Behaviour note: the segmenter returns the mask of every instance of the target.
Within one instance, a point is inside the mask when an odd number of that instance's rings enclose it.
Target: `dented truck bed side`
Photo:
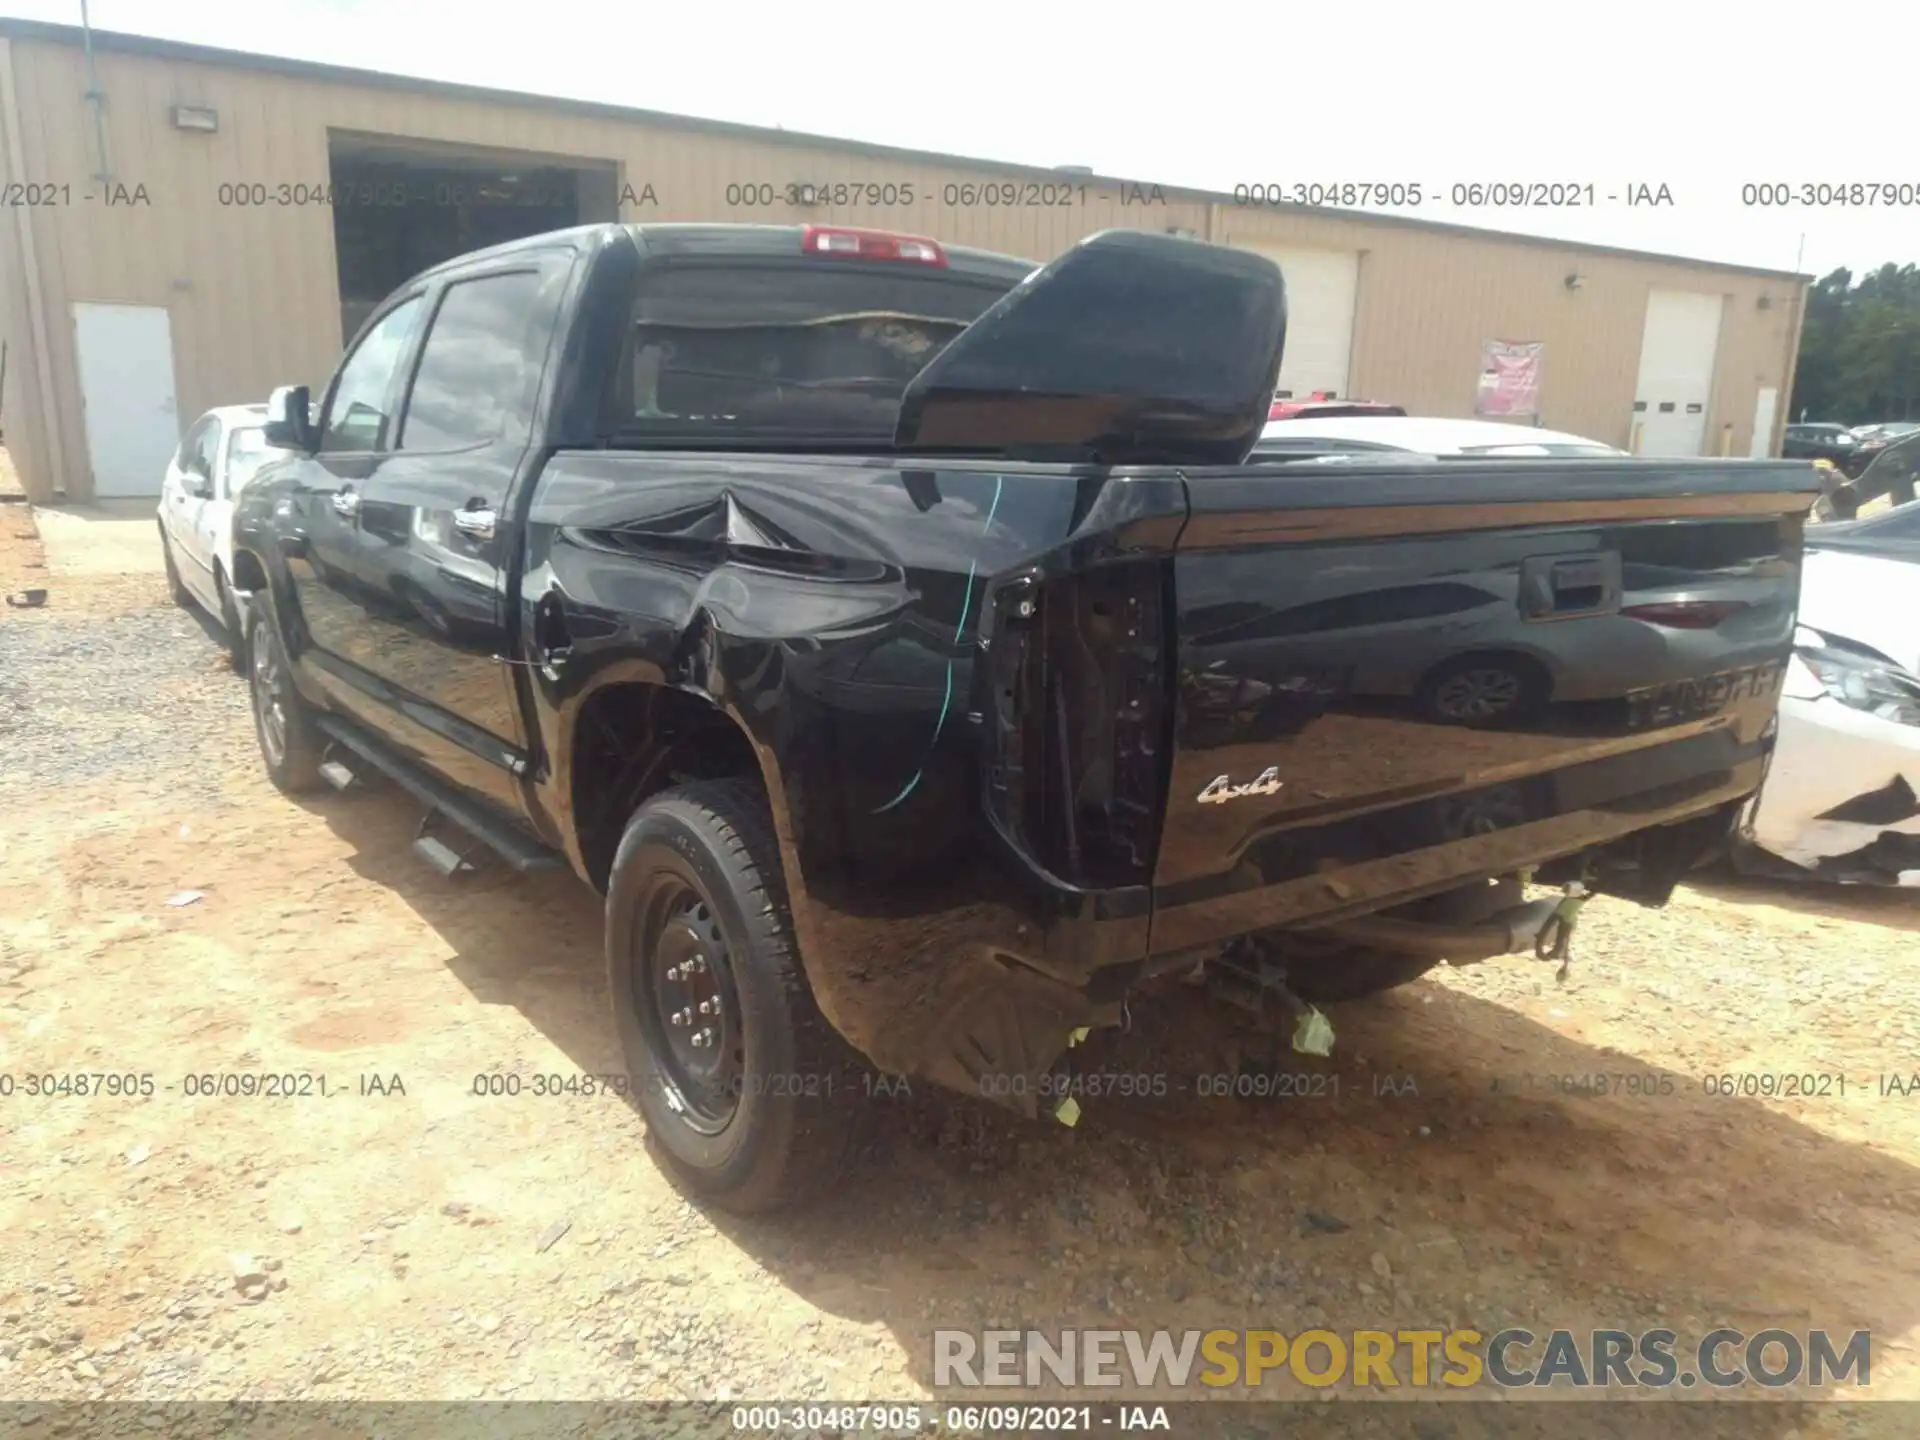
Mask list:
[[[1334,495],[1322,475],[1267,469],[1066,473],[1049,466],[615,454],[557,455],[530,497],[524,596],[559,597],[574,644],[563,674],[522,666],[553,766],[535,776],[529,800],[548,834],[577,836],[566,758],[574,720],[599,687],[642,680],[710,698],[750,737],[772,799],[794,919],[815,996],[834,1025],[883,1068],[965,1086],[977,1072],[1039,1064],[1155,963],[1247,932],[1371,913],[1474,880],[1584,854],[1666,827],[1687,844],[1668,870],[1684,869],[1759,782],[1793,620],[1804,467],[1650,462],[1344,467]],[[1539,669],[1547,689],[1523,720],[1479,727],[1433,714],[1427,698],[1368,689],[1373,658],[1413,643],[1433,670],[1467,657]],[[1528,577],[1597,555],[1613,557],[1608,593],[1536,596]]]

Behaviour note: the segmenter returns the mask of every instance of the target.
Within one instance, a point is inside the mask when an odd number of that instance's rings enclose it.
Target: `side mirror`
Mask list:
[[[269,446],[310,454],[317,447],[316,429],[308,386],[281,386],[273,391],[268,404],[268,416],[264,429],[264,441]]]
[[[208,498],[214,493],[211,479],[205,472],[197,468],[191,468],[184,474],[184,488],[189,496],[203,499]]]

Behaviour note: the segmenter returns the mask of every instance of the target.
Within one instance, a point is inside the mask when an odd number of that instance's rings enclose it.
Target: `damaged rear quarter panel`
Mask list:
[[[815,997],[832,1024],[883,1069],[965,1085],[984,1068],[1019,1070],[1082,1019],[1087,965],[1144,955],[1148,908],[1092,926],[1099,955],[1089,957],[1081,925],[1073,955],[1051,942],[1095,899],[1046,881],[984,822],[979,792],[988,577],[1083,562],[1090,546],[1120,551],[1169,547],[1184,516],[1184,490],[1177,476],[1093,479],[1049,467],[960,462],[905,469],[897,461],[628,452],[559,454],[548,464],[529,503],[521,633],[537,638],[541,607],[562,612],[572,651],[560,667],[528,666],[547,767],[534,788],[549,827],[571,839],[571,732],[583,704],[604,685],[636,682],[672,686],[707,697],[750,737],[770,795],[797,937]],[[990,1066],[967,1035],[998,1036]]]

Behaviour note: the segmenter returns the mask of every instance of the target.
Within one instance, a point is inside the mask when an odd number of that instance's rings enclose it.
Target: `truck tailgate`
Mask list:
[[[1511,461],[1458,463],[1312,462],[1253,470],[1187,472],[1190,511],[1173,558],[1174,705],[1167,811],[1156,867],[1153,948],[1160,952],[1255,928],[1360,911],[1591,846],[1632,830],[1713,810],[1758,786],[1794,628],[1804,517],[1818,484],[1806,464],[1704,461]]]

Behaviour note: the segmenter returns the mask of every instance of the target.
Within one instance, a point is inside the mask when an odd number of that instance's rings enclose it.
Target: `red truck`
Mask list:
[[[1304,399],[1293,399],[1289,393],[1285,395],[1276,394],[1268,414],[1268,421],[1302,418],[1328,418],[1362,416],[1403,416],[1408,413],[1401,407],[1383,402],[1338,399],[1331,391],[1315,391]]]

